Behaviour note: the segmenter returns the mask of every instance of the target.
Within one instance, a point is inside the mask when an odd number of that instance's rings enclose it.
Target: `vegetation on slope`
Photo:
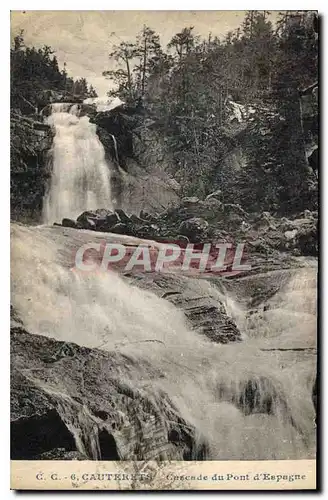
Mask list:
[[[171,169],[176,179],[182,182],[185,194],[203,196],[219,187],[226,201],[243,201],[247,209],[291,212],[304,208],[316,208],[315,179],[306,162],[300,110],[300,90],[317,81],[317,19],[312,13],[296,12],[283,12],[274,27],[267,11],[249,11],[241,27],[230,33],[222,40],[211,35],[205,40],[196,35],[194,27],[187,27],[173,37],[165,50],[160,44],[159,35],[145,25],[134,43],[121,42],[110,55],[118,61],[118,69],[104,72],[116,85],[109,95],[116,95],[129,104],[133,103],[152,119],[150,128],[143,133],[145,140],[152,135],[172,161]],[[232,125],[229,121],[229,105],[233,101],[245,107],[252,106],[256,110],[252,122],[245,127]],[[224,159],[230,150],[241,144],[247,158],[245,170],[233,171],[224,169]]]

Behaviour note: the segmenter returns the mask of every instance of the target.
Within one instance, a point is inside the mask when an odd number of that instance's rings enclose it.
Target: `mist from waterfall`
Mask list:
[[[89,122],[88,116],[79,116],[79,105],[57,103],[52,105],[51,113],[46,122],[53,128],[55,134],[50,158],[52,174],[49,188],[44,198],[43,213],[43,221],[47,224],[60,221],[64,218],[76,219],[84,210],[93,210],[99,208],[112,209],[110,182],[110,166],[105,158],[105,151],[96,133],[96,125]]]

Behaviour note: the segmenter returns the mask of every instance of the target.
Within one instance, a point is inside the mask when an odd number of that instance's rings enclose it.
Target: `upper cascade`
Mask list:
[[[101,207],[112,208],[110,181],[110,165],[105,159],[105,151],[96,133],[96,125],[89,122],[88,116],[79,116],[80,109],[78,104],[64,103],[56,103],[51,106],[51,114],[47,117],[46,122],[53,127],[55,134],[51,151],[52,175],[49,189],[44,198],[43,211],[43,222],[49,224],[60,221],[63,217],[76,218],[82,211],[91,210]]]

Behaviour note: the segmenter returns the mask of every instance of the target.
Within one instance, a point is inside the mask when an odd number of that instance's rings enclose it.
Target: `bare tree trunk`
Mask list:
[[[145,79],[146,71],[147,53],[147,42],[145,38],[144,44],[144,48],[143,63],[142,83],[142,96],[144,96],[145,90]]]
[[[131,74],[129,62],[129,60],[126,56],[125,62],[126,62],[127,71],[128,81],[128,85],[130,97],[132,97],[132,87]]]

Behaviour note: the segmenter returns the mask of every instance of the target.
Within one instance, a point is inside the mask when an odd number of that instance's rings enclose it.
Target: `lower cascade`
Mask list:
[[[28,332],[65,343],[67,350],[74,344],[91,349],[73,377],[68,372],[56,382],[48,375],[43,380],[37,369],[24,372],[27,379],[57,402],[57,411],[74,438],[78,450],[91,459],[110,457],[127,459],[151,457],[168,458],[166,453],[150,449],[146,439],[142,452],[131,446],[136,436],[143,436],[146,428],[164,429],[173,448],[188,429],[192,429],[192,453],[183,455],[187,459],[229,460],[286,459],[314,458],[315,452],[315,412],[312,400],[312,391],[315,373],[316,323],[315,287],[316,283],[316,264],[309,259],[301,267],[292,269],[289,277],[282,279],[280,289],[267,302],[265,310],[260,308],[250,317],[243,302],[234,298],[232,289],[228,291],[199,279],[199,293],[207,293],[218,302],[222,302],[243,333],[243,340],[224,345],[211,342],[190,327],[182,310],[168,301],[112,272],[83,273],[71,269],[72,253],[81,242],[78,235],[84,233],[73,230],[64,233],[63,228],[27,227],[14,224],[12,230],[12,281],[13,305]],[[86,365],[95,355],[98,363],[100,354],[92,354],[96,348],[110,356],[104,376],[110,377],[111,388],[106,398],[113,398],[113,409],[102,416],[102,408],[88,408],[75,397],[74,376],[80,385]],[[97,394],[106,389],[100,373],[91,371],[83,383],[85,392],[93,377],[93,392]],[[129,400],[129,414],[122,414],[120,397],[114,398],[119,386]],[[141,419],[145,409],[153,415],[132,432],[133,422]],[[68,370],[72,363],[81,363],[75,356],[66,353]],[[55,378],[58,363],[57,359],[50,366]],[[111,452],[106,446],[110,441],[114,447]],[[273,279],[268,272],[267,280]],[[118,425],[117,414],[121,415]]]
[[[45,223],[61,222],[62,218],[75,218],[84,211],[104,206],[112,208],[110,182],[110,166],[105,159],[105,151],[96,133],[96,125],[92,124],[87,116],[79,116],[79,105],[57,103],[52,105],[51,113],[46,122],[53,127],[55,134],[51,153],[52,175],[49,188],[44,200],[43,219]]]

